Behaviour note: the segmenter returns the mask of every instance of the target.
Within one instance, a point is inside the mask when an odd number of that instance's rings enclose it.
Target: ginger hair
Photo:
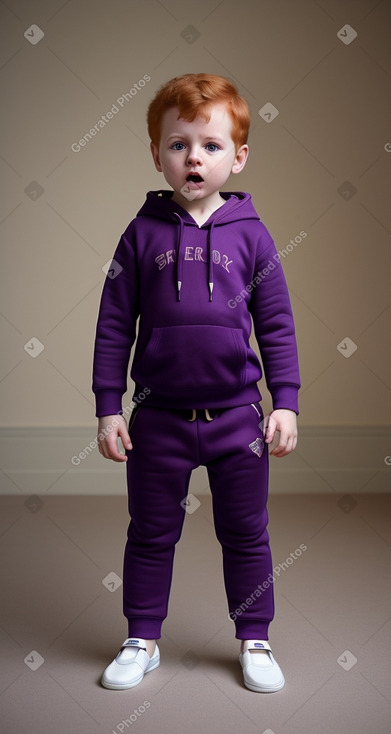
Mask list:
[[[152,142],[159,148],[160,143],[162,119],[165,112],[172,107],[179,107],[179,118],[191,122],[199,115],[209,122],[212,104],[225,103],[232,122],[232,129],[231,134],[236,150],[247,141],[250,122],[250,111],[247,103],[230,80],[221,76],[203,73],[196,74],[186,74],[172,79],[159,88],[154,98],[149,105],[147,113],[148,132]]]

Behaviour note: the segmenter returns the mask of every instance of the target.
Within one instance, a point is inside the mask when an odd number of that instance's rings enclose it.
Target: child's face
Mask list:
[[[167,182],[175,191],[189,199],[205,199],[219,190],[225,183],[231,173],[239,173],[245,165],[248,153],[248,145],[242,145],[236,153],[234,143],[231,137],[232,120],[224,104],[216,104],[211,107],[211,116],[208,124],[203,117],[198,116],[191,122],[178,118],[179,108],[171,108],[166,111],[162,119],[161,136],[159,148],[151,142],[151,150],[157,170],[163,173]],[[190,172],[197,172],[203,179],[199,182],[187,182]]]

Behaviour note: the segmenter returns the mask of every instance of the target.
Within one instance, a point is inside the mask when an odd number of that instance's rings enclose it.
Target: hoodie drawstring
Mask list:
[[[182,285],[183,261],[181,254],[182,237],[183,233],[184,224],[182,219],[178,213],[174,212],[179,221],[179,227],[177,243],[176,254],[176,269],[177,291],[177,301],[180,301],[180,293]]]
[[[214,284],[213,267],[213,262],[212,239],[212,234],[215,222],[212,220],[211,226],[208,232],[208,244],[207,249],[208,253],[207,258],[208,256],[208,275],[209,297],[209,301],[212,302],[212,297]]]
[[[179,219],[179,227],[177,240],[176,257],[176,271],[177,293],[177,301],[180,301],[180,294],[182,286],[183,276],[183,258],[181,255],[184,223],[178,212],[172,212]],[[207,250],[208,272],[209,301],[212,302],[214,284],[213,265],[212,234],[215,222],[213,221],[207,233]]]

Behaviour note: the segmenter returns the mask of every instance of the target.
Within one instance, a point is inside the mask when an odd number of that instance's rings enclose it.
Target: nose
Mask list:
[[[198,149],[194,148],[193,148],[189,150],[189,151],[187,159],[188,164],[193,165],[200,165],[202,162],[200,153]]]

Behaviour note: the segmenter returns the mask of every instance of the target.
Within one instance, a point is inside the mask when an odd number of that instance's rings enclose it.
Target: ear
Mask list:
[[[151,142],[150,144],[150,148],[155,165],[157,171],[162,172],[162,167],[160,161],[158,148],[155,143]]]
[[[243,169],[246,163],[248,157],[249,149],[248,145],[246,144],[240,147],[237,151],[235,156],[235,160],[231,169],[234,174],[240,173]]]

